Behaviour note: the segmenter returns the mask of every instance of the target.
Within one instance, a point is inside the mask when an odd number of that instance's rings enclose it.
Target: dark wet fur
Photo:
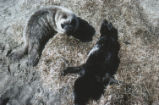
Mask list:
[[[76,38],[83,42],[87,42],[92,41],[92,39],[95,33],[95,29],[86,21],[85,20],[80,18],[81,17],[78,17],[79,23],[79,25],[76,31],[75,32],[70,34],[71,35]]]
[[[111,23],[109,23],[105,20],[104,20],[101,26],[101,27],[100,31],[101,35],[97,43],[95,44],[99,46],[99,50],[91,54],[90,55],[87,60],[86,63],[78,67],[69,67],[65,69],[62,73],[62,75],[65,75],[71,73],[79,73],[80,75],[80,77],[76,80],[74,85],[75,105],[86,105],[86,104],[90,99],[97,100],[99,99],[104,92],[105,87],[110,83],[112,82],[116,83],[117,82],[114,78],[114,74],[115,74],[118,68],[120,61],[118,54],[120,47],[119,43],[118,42],[118,35],[117,30],[113,27]]]

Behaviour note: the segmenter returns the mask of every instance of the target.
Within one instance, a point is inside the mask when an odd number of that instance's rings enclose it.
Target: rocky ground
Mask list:
[[[89,105],[159,105],[159,29],[159,0],[85,0],[39,0],[0,0],[0,75],[0,105],[69,105],[73,105],[73,97],[72,86],[78,75],[69,75],[64,77],[60,76],[60,72],[66,67],[79,65],[85,62],[87,58],[87,54],[99,38],[99,31],[100,25],[103,19],[106,19],[112,23],[118,29],[119,35],[119,41],[121,45],[120,56],[121,61],[120,66],[116,75],[115,78],[123,82],[118,85],[112,85],[107,87],[104,94],[97,102],[93,101],[89,101]],[[56,36],[49,40],[43,51],[42,55],[38,64],[36,67],[32,68],[25,65],[26,57],[18,62],[9,60],[6,55],[13,49],[22,45],[22,34],[26,20],[36,9],[47,6],[48,5],[62,5],[74,11],[78,16],[87,21],[95,28],[96,32],[92,42],[81,42],[75,38],[64,35],[57,34]]]

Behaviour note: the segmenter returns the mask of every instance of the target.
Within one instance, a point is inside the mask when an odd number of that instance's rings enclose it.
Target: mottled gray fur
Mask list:
[[[28,54],[28,64],[34,66],[38,63],[39,59],[41,53],[43,48],[42,47],[46,42],[47,40],[58,32],[59,33],[65,34],[69,33],[69,34],[74,32],[77,29],[78,25],[78,20],[76,16],[75,16],[73,12],[63,7],[59,6],[52,6],[50,7],[44,8],[37,11],[30,17],[27,23],[23,34],[24,44],[22,48],[18,50],[14,50],[9,56],[13,59],[16,60],[21,58],[26,54]]]

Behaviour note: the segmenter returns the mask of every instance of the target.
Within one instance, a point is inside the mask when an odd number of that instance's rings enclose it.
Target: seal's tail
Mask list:
[[[26,45],[21,48],[17,49],[13,51],[8,55],[10,59],[11,58],[13,60],[18,60],[22,58],[27,52],[28,50],[28,46]]]

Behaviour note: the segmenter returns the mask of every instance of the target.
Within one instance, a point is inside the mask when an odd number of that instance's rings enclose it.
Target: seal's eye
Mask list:
[[[74,19],[73,18],[70,24],[73,25],[77,24],[76,23],[76,20]]]
[[[62,18],[65,19],[67,18],[67,15],[63,15]]]

